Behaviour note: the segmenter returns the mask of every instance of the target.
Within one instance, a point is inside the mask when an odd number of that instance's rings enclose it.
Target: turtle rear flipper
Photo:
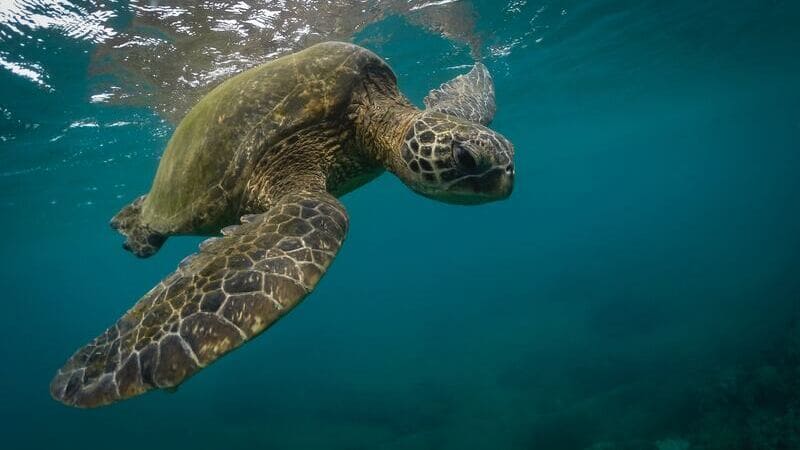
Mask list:
[[[157,252],[166,240],[167,236],[152,229],[146,225],[141,223],[141,206],[146,196],[141,196],[125,207],[111,219],[110,226],[128,238],[123,244],[123,248],[142,258],[150,257]]]

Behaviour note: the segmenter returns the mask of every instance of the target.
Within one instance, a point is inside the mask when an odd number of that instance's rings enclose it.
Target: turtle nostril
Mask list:
[[[506,173],[509,175],[513,175],[514,173],[514,166],[513,164],[509,164],[506,168]]]

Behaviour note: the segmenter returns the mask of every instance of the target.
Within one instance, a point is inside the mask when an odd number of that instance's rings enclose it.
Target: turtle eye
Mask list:
[[[477,164],[476,160],[470,151],[465,148],[460,144],[456,142],[453,146],[453,157],[457,165],[464,170],[469,172],[473,171],[477,169]]]

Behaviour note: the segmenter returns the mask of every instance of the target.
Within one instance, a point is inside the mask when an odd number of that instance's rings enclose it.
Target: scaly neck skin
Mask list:
[[[378,79],[368,79],[364,84],[362,89],[354,95],[354,110],[352,115],[355,125],[357,143],[367,157],[394,173],[405,166],[400,154],[400,150],[404,141],[405,134],[422,112],[411,104],[397,89],[394,80]]]

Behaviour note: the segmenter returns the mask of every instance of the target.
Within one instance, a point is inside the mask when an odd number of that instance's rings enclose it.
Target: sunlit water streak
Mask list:
[[[0,38],[7,41],[17,38],[17,47],[46,45],[40,35],[50,29],[68,38],[98,44],[93,57],[93,73],[111,76],[111,81],[99,88],[92,101],[124,101],[152,107],[172,120],[178,120],[196,100],[222,79],[259,63],[324,40],[348,40],[366,25],[393,14],[405,15],[421,25],[473,46],[474,51],[479,51],[479,44],[474,34],[473,13],[467,1],[426,2],[401,0],[380,2],[362,1],[319,1],[297,0],[199,2],[191,1],[132,1],[128,5],[91,1],[79,6],[64,0],[56,2],[26,0],[6,2],[0,10]],[[0,66],[49,89],[46,69],[37,63],[1,59]]]

